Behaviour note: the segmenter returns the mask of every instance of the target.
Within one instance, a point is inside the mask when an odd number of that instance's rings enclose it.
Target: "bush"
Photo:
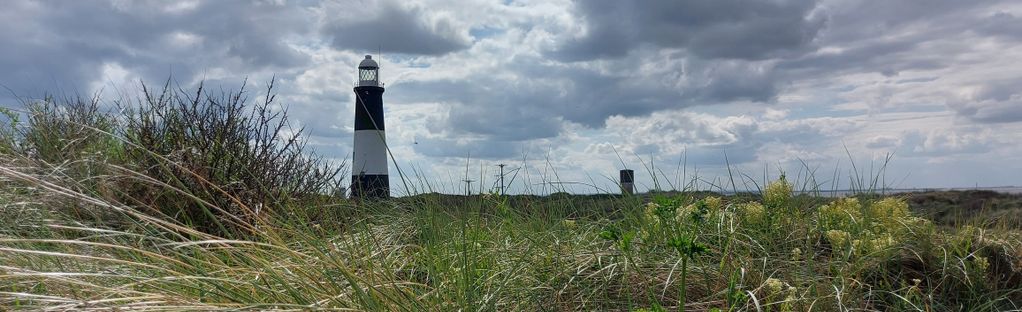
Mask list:
[[[60,164],[66,162],[72,162],[99,155],[109,157],[118,155],[118,142],[109,135],[117,126],[114,118],[100,111],[99,96],[87,99],[82,97],[65,97],[59,100],[49,95],[39,101],[28,102],[28,127],[20,129],[20,144],[21,152],[33,159],[51,164]]]
[[[291,129],[286,110],[275,110],[272,80],[266,90],[267,98],[250,105],[244,85],[239,91],[210,92],[201,84],[194,90],[172,89],[169,83],[155,91],[143,84],[140,99],[117,101],[118,113],[102,112],[99,95],[88,99],[80,97],[46,98],[38,101],[23,101],[27,109],[27,123],[19,123],[20,114],[7,110],[1,111],[4,123],[0,128],[0,154],[19,157],[38,164],[46,174],[64,179],[79,192],[98,194],[129,204],[152,209],[208,233],[227,236],[253,230],[252,225],[279,207],[303,199],[317,199],[326,195],[344,194],[341,182],[345,165],[332,163],[311,153],[306,147],[302,129]],[[90,211],[88,217],[99,218],[107,212]],[[72,215],[86,218],[86,214],[73,210]]]
[[[314,196],[340,193],[344,164],[336,165],[307,152],[301,129],[291,129],[286,110],[274,111],[273,81],[266,88],[266,98],[249,107],[244,84],[237,92],[210,93],[201,83],[192,93],[179,89],[175,91],[167,84],[160,90],[151,90],[143,84],[144,98],[137,103],[119,104],[124,122],[122,129],[125,138],[134,148],[128,149],[128,157],[140,172],[158,181],[164,181],[201,200],[181,199],[179,192],[169,192],[165,186],[150,185],[132,191],[139,198],[147,199],[142,204],[159,206],[165,214],[176,216],[205,231],[223,234],[231,231],[230,223],[254,224],[271,209],[285,204],[292,200]],[[222,222],[229,219],[236,222]]]

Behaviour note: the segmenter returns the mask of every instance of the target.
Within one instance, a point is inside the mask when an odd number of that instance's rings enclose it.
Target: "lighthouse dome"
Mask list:
[[[379,68],[378,63],[372,59],[371,55],[365,55],[365,59],[361,61],[358,67],[361,68]]]

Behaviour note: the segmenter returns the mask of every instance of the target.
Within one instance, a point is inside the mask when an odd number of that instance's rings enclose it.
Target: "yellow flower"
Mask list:
[[[722,209],[723,207],[723,200],[719,197],[714,196],[710,196],[703,199],[707,207],[710,211],[718,211]]]
[[[676,213],[675,217],[678,222],[684,222],[692,212],[696,211],[696,207],[695,204],[690,204],[690,205],[678,207],[675,212]]]
[[[768,294],[776,294],[781,292],[785,288],[786,284],[782,281],[778,279],[774,278],[768,278],[765,282],[765,288]]]
[[[891,220],[890,221],[907,218],[910,214],[908,205],[904,200],[891,197],[884,198],[871,204],[870,211],[873,215],[874,218],[879,218],[886,221]]]
[[[802,254],[802,252],[800,248],[794,248],[791,253],[792,255],[792,259],[793,261],[797,261],[801,260]]]
[[[978,256],[974,257],[973,262],[980,271],[985,273],[989,267],[989,262],[987,258],[981,256]]]
[[[795,304],[797,300],[797,290],[795,287],[789,286],[787,295],[781,305],[780,310],[783,312],[795,311]]]
[[[764,215],[764,209],[763,205],[758,202],[749,202],[742,205],[741,207],[745,217],[748,220],[754,221],[761,220]]]
[[[566,219],[562,221],[562,225],[566,228],[570,229],[574,229],[576,226],[576,221],[571,219]]]
[[[657,203],[653,202],[650,202],[645,205],[645,213],[647,217],[651,218],[655,217],[657,209],[657,208],[661,207]]]
[[[776,206],[785,204],[792,196],[792,187],[783,176],[780,179],[772,182],[767,185],[764,192],[764,202],[768,205]]]
[[[857,223],[861,220],[861,205],[856,197],[850,198],[840,198],[826,205],[820,207],[821,220],[827,228],[846,228]]]
[[[895,245],[894,239],[889,235],[884,235],[884,236],[872,239],[868,241],[869,245],[865,247],[864,252],[877,252],[885,250]]]
[[[645,219],[649,222],[655,225],[661,223],[657,215],[657,212],[660,206],[658,203],[650,202],[645,205],[644,214]]]
[[[828,240],[833,246],[838,247],[844,247],[850,240],[850,233],[840,230],[830,230],[826,232],[826,236]]]

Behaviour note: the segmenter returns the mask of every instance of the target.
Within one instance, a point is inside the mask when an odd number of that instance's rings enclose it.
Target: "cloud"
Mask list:
[[[901,144],[902,139],[896,136],[888,135],[880,135],[872,137],[868,140],[865,146],[869,148],[876,149],[891,149],[896,147]]]
[[[926,131],[913,131],[906,133],[902,144],[910,156],[926,156],[947,157],[959,154],[976,154],[989,152],[999,142],[992,132],[988,130],[971,128],[973,129],[937,129]]]
[[[375,12],[355,11],[359,14],[350,14],[328,22],[323,30],[331,40],[331,45],[336,48],[364,52],[375,51],[380,48],[383,52],[425,55],[439,55],[465,49],[472,43],[467,29],[462,28],[449,17],[435,10],[422,8],[413,4],[393,1],[380,1],[375,3]],[[340,10],[350,10],[351,4],[345,2]]]
[[[163,81],[172,73],[186,83],[201,73],[238,72],[253,73],[260,70],[282,70],[304,65],[307,60],[286,42],[289,37],[307,33],[309,24],[299,17],[304,11],[300,8],[242,1],[206,1],[185,3],[100,1],[78,1],[62,3],[17,1],[6,4],[0,19],[0,41],[15,45],[17,49],[0,49],[0,67],[6,68],[0,75],[0,82],[15,91],[37,96],[39,92],[52,92],[55,85],[79,89],[98,79],[105,66],[117,66],[149,81]]]
[[[753,1],[731,0],[706,2],[692,1],[647,1],[639,2],[599,0],[574,2],[574,11],[585,25],[583,34],[567,40],[548,54],[563,60],[574,61],[624,57],[634,48],[647,44],[659,47],[684,49],[701,58],[709,59],[722,58],[756,60],[801,53],[812,49],[812,41],[825,24],[825,16],[815,13],[816,1]]]
[[[776,97],[779,86],[768,66],[738,60],[707,63],[689,59],[647,59],[629,64],[608,64],[603,67],[565,66],[532,56],[519,56],[493,71],[485,70],[471,74],[465,78],[404,81],[393,85],[396,91],[390,93],[391,99],[402,102],[442,102],[446,107],[438,124],[452,134],[481,135],[493,140],[514,141],[555,137],[561,133],[565,122],[577,123],[591,128],[603,128],[612,116],[644,116],[654,112],[702,104],[714,104],[738,101],[770,101]]]
[[[955,111],[958,115],[980,123],[1006,123],[1022,121],[1022,90],[1018,89],[1019,83],[1022,83],[1022,79],[1016,80],[994,82],[975,88],[968,94],[959,98],[949,99],[948,106]]]
[[[1000,11],[991,15],[985,19],[976,27],[976,31],[981,34],[996,36],[1010,40],[1022,40],[1022,18],[1019,17],[1009,12]]]

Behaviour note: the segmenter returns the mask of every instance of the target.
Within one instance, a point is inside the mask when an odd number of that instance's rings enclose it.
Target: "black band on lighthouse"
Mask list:
[[[360,86],[353,89],[356,95],[355,119],[354,130],[385,130],[382,98],[382,94],[385,88],[374,86]]]
[[[385,198],[389,197],[389,179],[388,175],[352,175],[351,193],[353,197],[364,198]]]

